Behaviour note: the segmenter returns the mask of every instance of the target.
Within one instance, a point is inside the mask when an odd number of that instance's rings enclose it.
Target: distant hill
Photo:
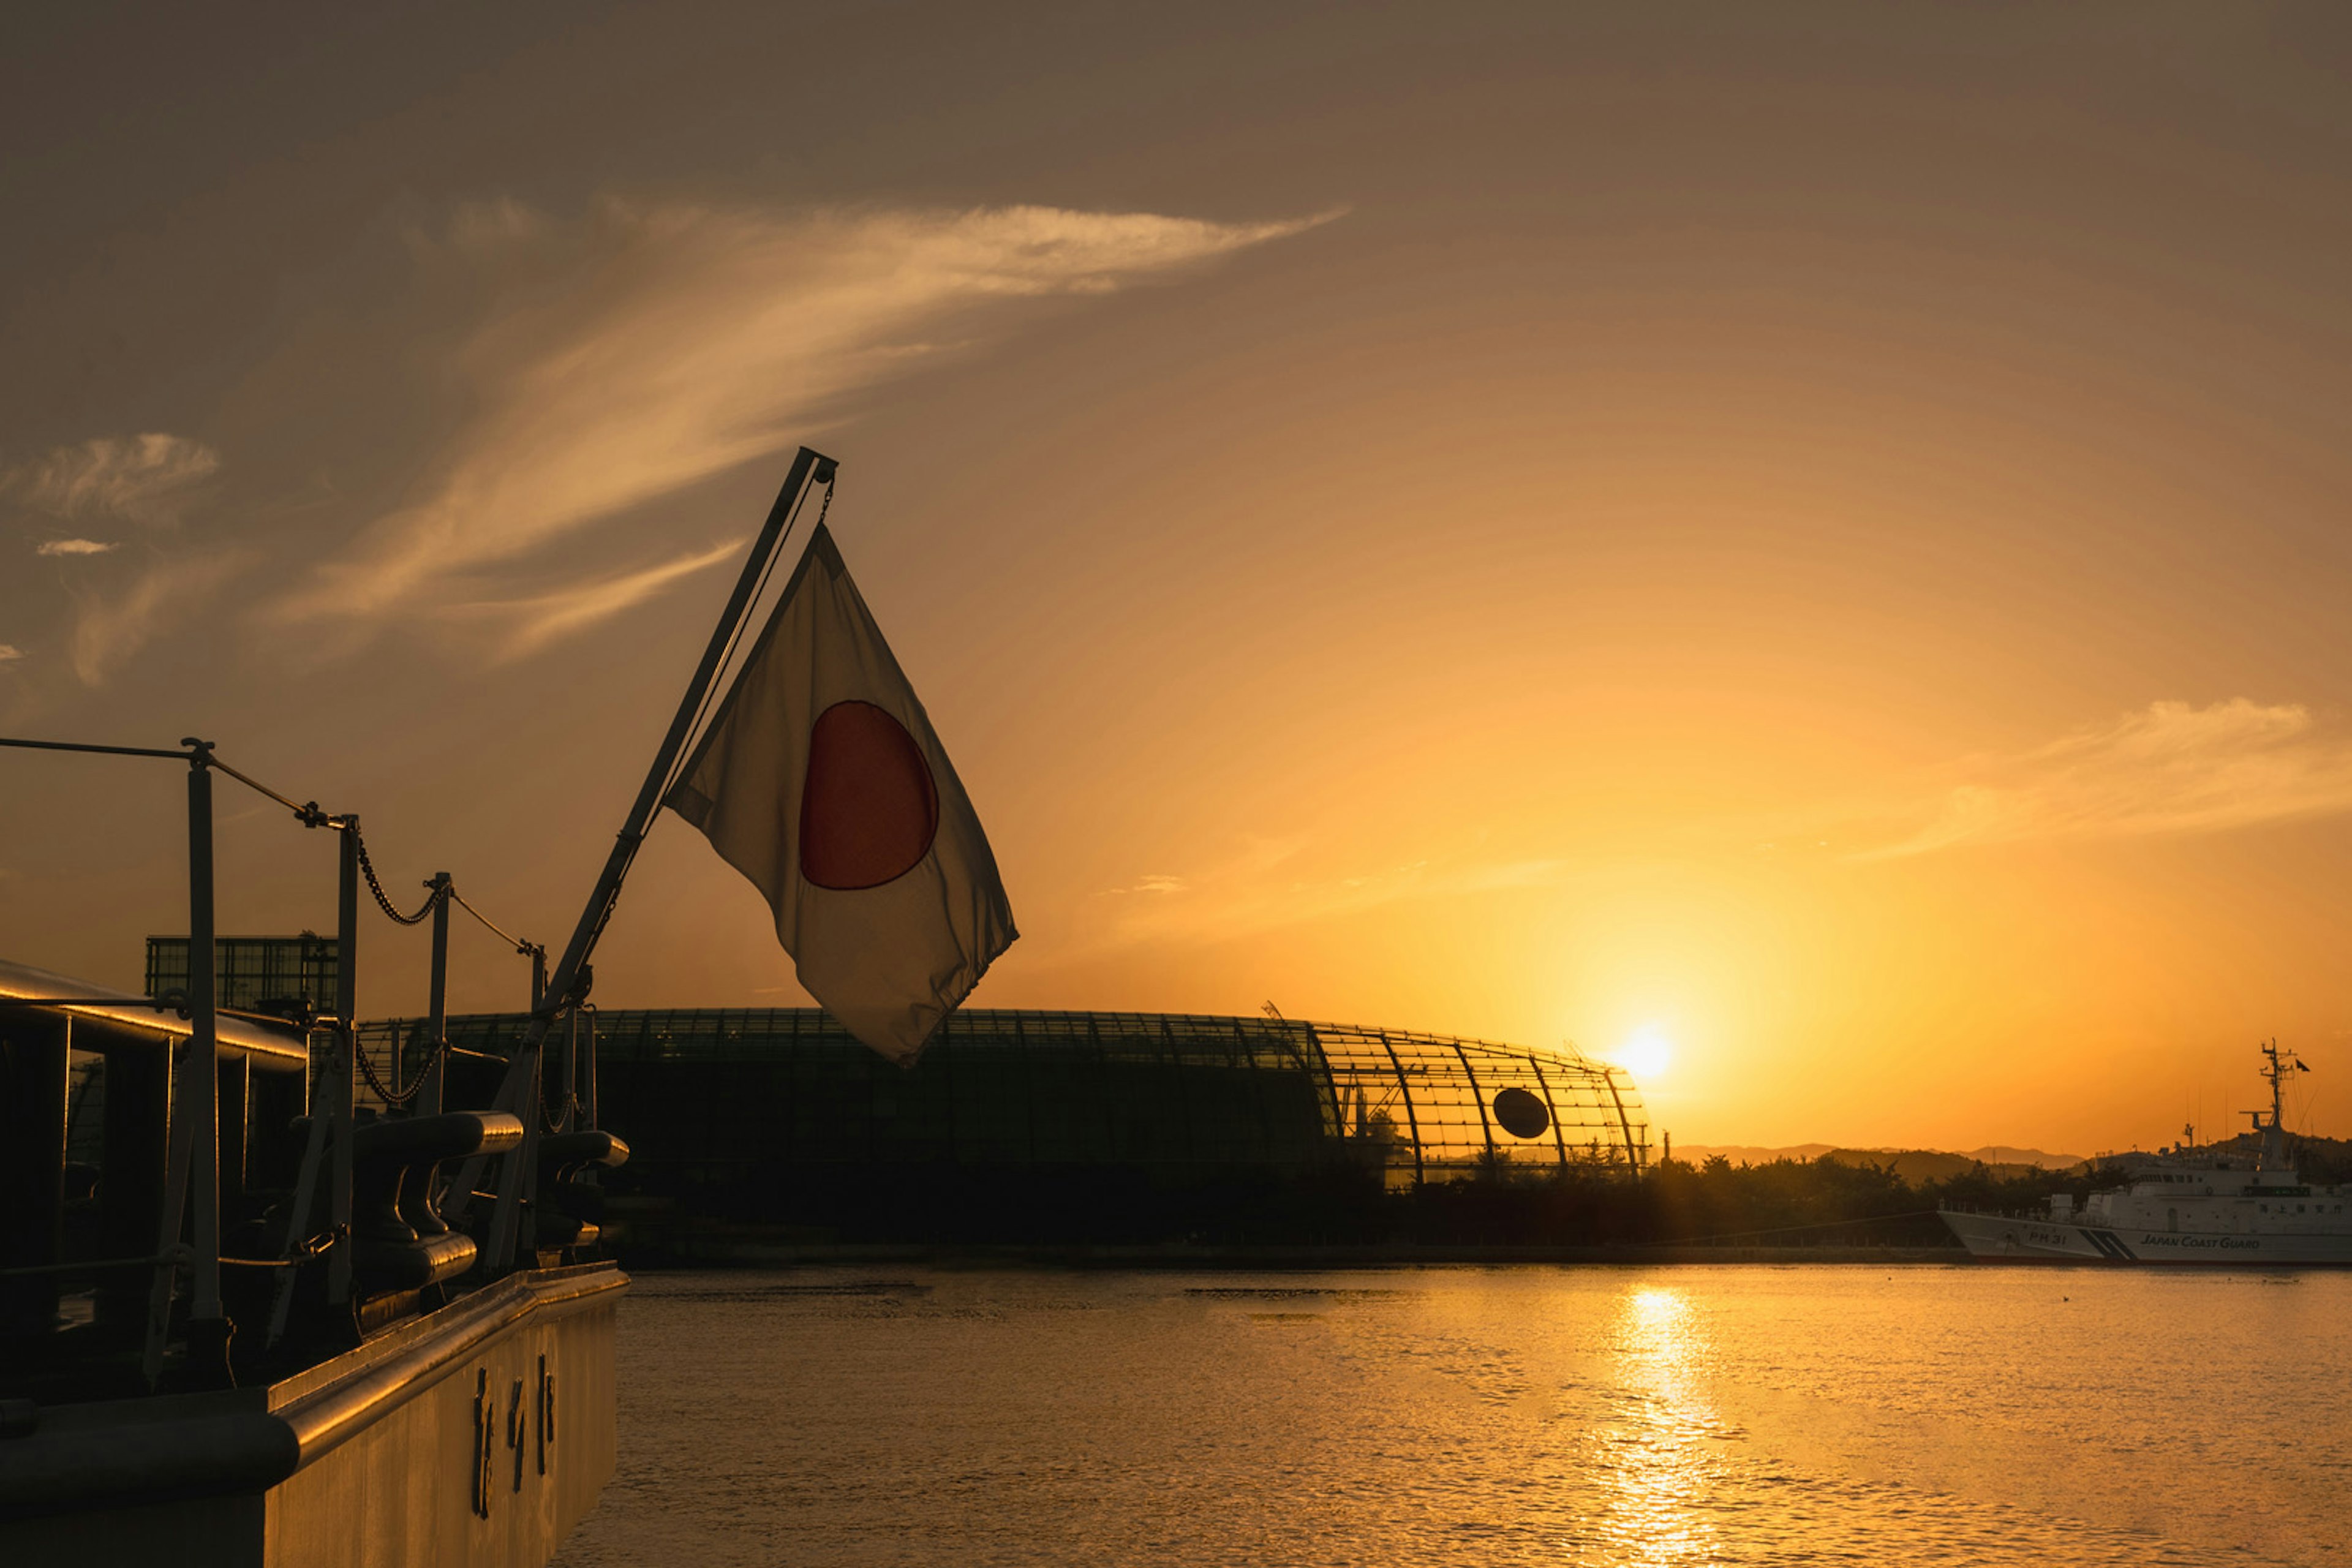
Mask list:
[[[1764,1165],[1782,1159],[1807,1163],[1827,1154],[1842,1164],[1886,1166],[1891,1163],[1896,1173],[1912,1182],[1941,1179],[1964,1173],[1980,1162],[1996,1176],[2020,1176],[2039,1171],[2068,1169],[2084,1163],[2084,1156],[2000,1145],[1984,1146],[1966,1152],[1924,1150],[1842,1148],[1823,1142],[1779,1147],[1676,1144],[1675,1158],[1696,1164],[1719,1154],[1734,1164]]]
[[[1868,1150],[1833,1149],[1827,1157],[1839,1163],[1854,1166],[1891,1167],[1896,1175],[1912,1184],[1948,1179],[1967,1173],[1981,1163],[1990,1175],[2005,1180],[2036,1174],[2048,1168],[2035,1161],[1995,1161],[1978,1154],[1920,1150]]]
[[[1712,1157],[1720,1156],[1735,1165],[1762,1165],[1784,1159],[1809,1162],[1829,1152],[1837,1146],[1827,1143],[1810,1143],[1783,1147],[1686,1144],[1677,1142],[1674,1151],[1676,1159],[1696,1165]]]
[[[2087,1157],[2070,1153],[2053,1153],[2040,1150],[1991,1145],[1967,1152],[1968,1158],[1982,1161],[1988,1164],[2014,1163],[2042,1169],[2066,1169],[2084,1163]]]

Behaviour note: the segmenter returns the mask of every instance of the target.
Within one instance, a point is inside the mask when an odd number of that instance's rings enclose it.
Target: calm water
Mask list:
[[[2352,1274],[2216,1275],[1952,1268],[1456,1268],[1307,1275],[812,1270],[641,1277],[622,1314],[620,1474],[559,1561],[567,1568],[613,1564],[1025,1564],[2341,1563],[2352,1561]]]

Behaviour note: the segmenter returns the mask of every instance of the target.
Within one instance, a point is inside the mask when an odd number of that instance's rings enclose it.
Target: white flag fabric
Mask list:
[[[977,816],[921,706],[851,579],[828,531],[820,524],[740,674],[666,802],[764,894],[803,986],[856,1037],[887,1058],[907,1064],[1017,935],[999,872]]]

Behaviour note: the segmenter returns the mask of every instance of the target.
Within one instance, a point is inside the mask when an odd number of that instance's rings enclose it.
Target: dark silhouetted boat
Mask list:
[[[217,1564],[525,1565],[543,1563],[594,1502],[615,1465],[615,1310],[628,1280],[600,1251],[598,1171],[626,1161],[627,1144],[600,1125],[587,1001],[591,957],[638,847],[714,691],[793,516],[835,465],[801,449],[572,934],[550,973],[535,944],[532,1023],[501,1062],[485,1104],[454,1106],[445,1031],[447,924],[452,904],[481,918],[444,872],[416,914],[402,914],[376,879],[355,816],[294,801],[234,769],[201,740],[163,749],[8,739],[8,749],[176,761],[188,775],[190,923],[185,987],[147,997],[0,962],[0,1565]],[[341,840],[334,997],[298,997],[273,1015],[227,1009],[217,994],[211,799],[215,773],[262,792],[304,826]],[[433,923],[432,1038],[415,1075],[362,1053],[354,1016],[362,883],[394,921]]]

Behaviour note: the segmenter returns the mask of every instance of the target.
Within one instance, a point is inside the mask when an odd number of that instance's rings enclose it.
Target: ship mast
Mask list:
[[[2284,1133],[2284,1082],[2289,1070],[2305,1070],[2292,1050],[2282,1052],[2274,1037],[2257,1047],[2265,1059],[2261,1073],[2271,1087],[2273,1103],[2268,1122],[2264,1124],[2261,1111],[2249,1112],[2264,1135],[2258,1166],[2263,1170],[2283,1169],[2288,1165]]]

